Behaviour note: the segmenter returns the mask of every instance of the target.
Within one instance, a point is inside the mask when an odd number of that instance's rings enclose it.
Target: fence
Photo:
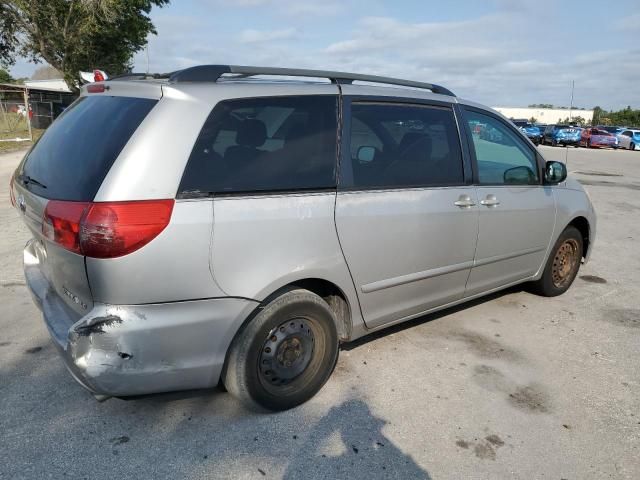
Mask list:
[[[0,141],[20,141],[32,139],[31,129],[45,130],[73,101],[76,95],[64,92],[37,90],[26,90],[20,86],[5,86],[0,87]]]

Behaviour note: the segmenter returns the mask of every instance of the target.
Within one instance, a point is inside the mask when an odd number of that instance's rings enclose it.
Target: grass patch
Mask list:
[[[29,147],[32,145],[32,141],[26,140],[24,141],[0,141],[0,153],[9,152],[11,151]],[[22,138],[28,138],[28,131],[24,131],[7,133],[0,131],[0,140],[8,139],[12,139],[17,137]],[[44,133],[44,130],[38,129],[32,129],[33,138],[34,142]]]
[[[24,116],[14,113],[8,112],[4,114],[0,113],[0,153],[11,151],[28,147],[32,145],[31,140],[15,141],[3,141],[6,140],[12,140],[17,138],[24,139],[29,139],[29,134],[27,121]],[[44,130],[32,129],[33,139],[35,141],[41,136]]]

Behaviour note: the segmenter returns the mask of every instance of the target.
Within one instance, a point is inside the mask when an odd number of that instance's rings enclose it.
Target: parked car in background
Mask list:
[[[589,148],[618,148],[618,139],[611,133],[605,130],[592,127],[590,128],[586,128],[582,130],[580,138],[580,145]]]
[[[82,86],[80,98],[53,123],[22,161],[11,180],[10,199],[33,237],[23,249],[26,284],[42,313],[52,339],[74,378],[99,398],[214,387],[221,380],[228,391],[249,406],[281,411],[302,404],[320,390],[336,366],[340,345],[386,327],[527,281],[541,296],[558,296],[568,289],[593,249],[597,218],[588,195],[560,161],[547,161],[510,121],[492,109],[460,99],[439,85],[340,72],[205,64],[161,76],[133,75]],[[263,75],[330,79],[332,83],[267,80]],[[379,86],[350,84],[354,79],[375,82]]]
[[[526,120],[511,120],[533,143],[537,145],[541,143],[542,137],[542,132],[539,127]]]
[[[640,129],[628,129],[621,132],[619,136],[619,147],[631,150],[640,150]]]
[[[603,126],[599,125],[595,127],[599,129],[600,130],[605,130],[610,133],[614,135],[618,140],[618,146],[614,147],[615,148],[619,148],[620,138],[620,134],[624,131],[628,129],[628,127],[624,126],[625,127],[619,126]]]
[[[548,125],[544,131],[542,143],[554,146],[559,146],[557,145],[565,146],[572,145],[577,148],[581,135],[581,128],[567,125]]]

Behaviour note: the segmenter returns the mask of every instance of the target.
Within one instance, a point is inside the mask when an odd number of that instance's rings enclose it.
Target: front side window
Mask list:
[[[459,185],[464,182],[462,157],[455,118],[451,108],[416,105],[409,105],[374,103],[353,103],[352,108],[350,143],[351,164],[353,171],[353,184],[346,187],[395,188],[418,186],[436,186]]]
[[[207,119],[194,146],[180,186],[180,194],[192,196],[200,194],[242,192],[279,191],[306,189],[319,189],[335,187],[335,172],[337,145],[337,96],[299,96],[295,97],[269,97],[229,100],[218,103]]]
[[[498,185],[502,184],[513,185],[530,185],[539,183],[539,176],[535,153],[530,149],[524,140],[497,118],[469,110],[464,114],[471,129],[474,149],[477,162],[478,178],[480,184],[487,184]],[[482,124],[482,128],[476,134],[472,127],[476,123]]]

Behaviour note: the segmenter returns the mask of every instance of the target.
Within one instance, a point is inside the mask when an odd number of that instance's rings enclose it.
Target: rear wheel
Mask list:
[[[231,345],[223,373],[223,381],[228,391],[252,409],[285,410],[305,402],[315,395],[330,377],[338,358],[338,336],[334,316],[328,305],[322,298],[307,290],[297,289],[285,293],[268,303],[238,334]]]
[[[569,226],[563,232],[558,239],[551,252],[546,264],[542,277],[538,280],[532,283],[533,290],[540,295],[550,297],[559,295],[565,292],[572,284],[579,270],[583,252],[583,241],[581,233],[574,226]]]
[[[635,145],[632,141],[632,143],[630,143],[630,145],[629,149],[631,150],[635,150]]]

